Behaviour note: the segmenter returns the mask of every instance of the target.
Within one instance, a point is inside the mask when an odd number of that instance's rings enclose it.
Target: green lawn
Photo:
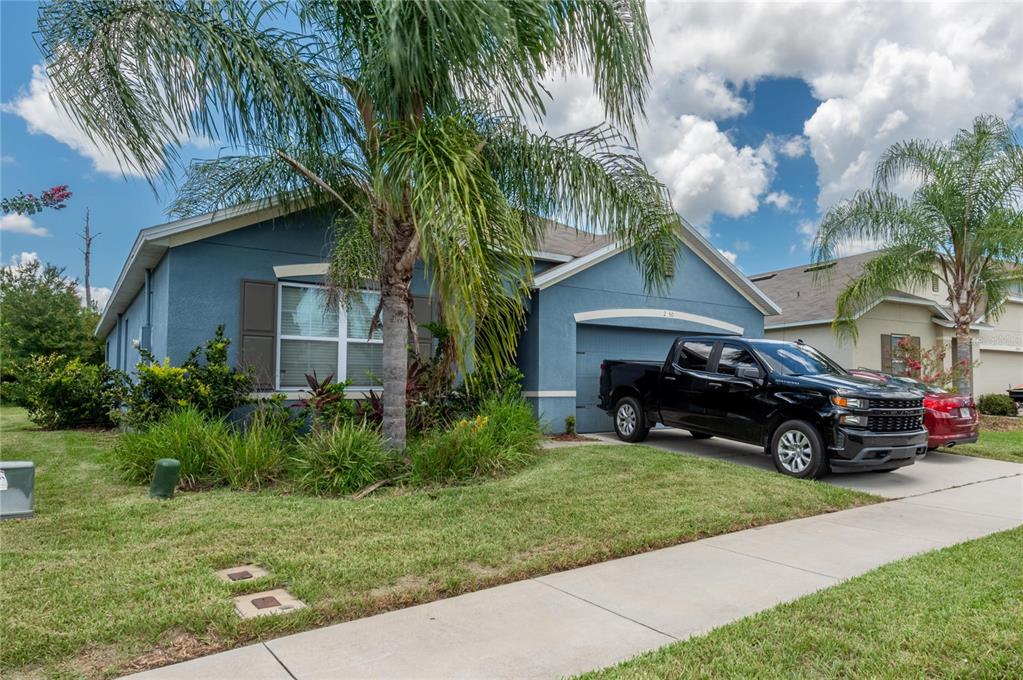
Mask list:
[[[634,659],[586,678],[1023,678],[1023,527],[894,563],[828,589]]]
[[[4,574],[0,586],[0,673],[37,671],[44,676],[110,675],[272,636],[734,530],[874,502],[874,497],[815,482],[800,481],[738,465],[668,453],[645,447],[593,445],[551,451],[536,466],[510,478],[456,488],[391,492],[357,501],[222,490],[182,494],[167,503],[148,500],[145,487],[122,484],[100,461],[116,435],[107,433],[35,431],[29,428],[21,411],[6,409],[0,415],[4,459],[31,459],[37,463],[36,518],[0,523],[0,557]],[[311,607],[284,617],[239,621],[229,596],[284,585]],[[265,566],[272,575],[256,583],[226,585],[215,578],[212,570],[251,561]]]
[[[951,449],[939,449],[939,451],[951,453],[1023,463],[1023,430],[1001,432],[982,429],[977,443],[955,447]]]

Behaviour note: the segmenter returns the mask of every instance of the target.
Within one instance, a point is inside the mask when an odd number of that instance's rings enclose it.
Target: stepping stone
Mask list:
[[[234,597],[235,609],[239,616],[244,619],[275,614],[286,614],[308,606],[283,589],[271,590]]]
[[[214,573],[222,580],[229,583],[253,580],[268,575],[268,571],[256,565],[248,564],[219,570]]]

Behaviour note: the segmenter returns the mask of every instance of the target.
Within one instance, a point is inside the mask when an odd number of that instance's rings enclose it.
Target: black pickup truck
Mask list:
[[[658,423],[687,430],[696,438],[718,436],[763,446],[780,472],[799,478],[818,478],[830,470],[838,472],[862,470],[889,471],[911,464],[927,451],[927,430],[923,427],[923,395],[900,387],[881,384],[851,375],[818,350],[804,343],[759,339],[708,337],[678,337],[663,363],[606,360],[601,364],[600,407],[611,415],[618,438],[631,442],[643,441],[651,427]]]

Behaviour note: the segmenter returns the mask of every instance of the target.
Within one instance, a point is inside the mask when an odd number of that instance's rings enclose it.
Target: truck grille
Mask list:
[[[923,407],[923,401],[921,397],[920,399],[869,399],[869,405],[871,409],[918,409]]]
[[[923,417],[919,415],[914,416],[868,416],[868,430],[875,432],[897,432],[918,430],[922,428]]]

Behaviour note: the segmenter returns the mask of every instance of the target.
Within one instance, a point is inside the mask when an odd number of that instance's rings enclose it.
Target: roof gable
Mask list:
[[[683,227],[677,234],[683,244],[751,304],[766,315],[780,314],[782,310],[775,302],[756,286],[716,249],[687,223],[683,222]],[[543,290],[570,278],[619,254],[625,252],[626,248],[622,243],[612,241],[600,248],[592,251],[583,256],[545,271],[534,279],[534,289]]]

